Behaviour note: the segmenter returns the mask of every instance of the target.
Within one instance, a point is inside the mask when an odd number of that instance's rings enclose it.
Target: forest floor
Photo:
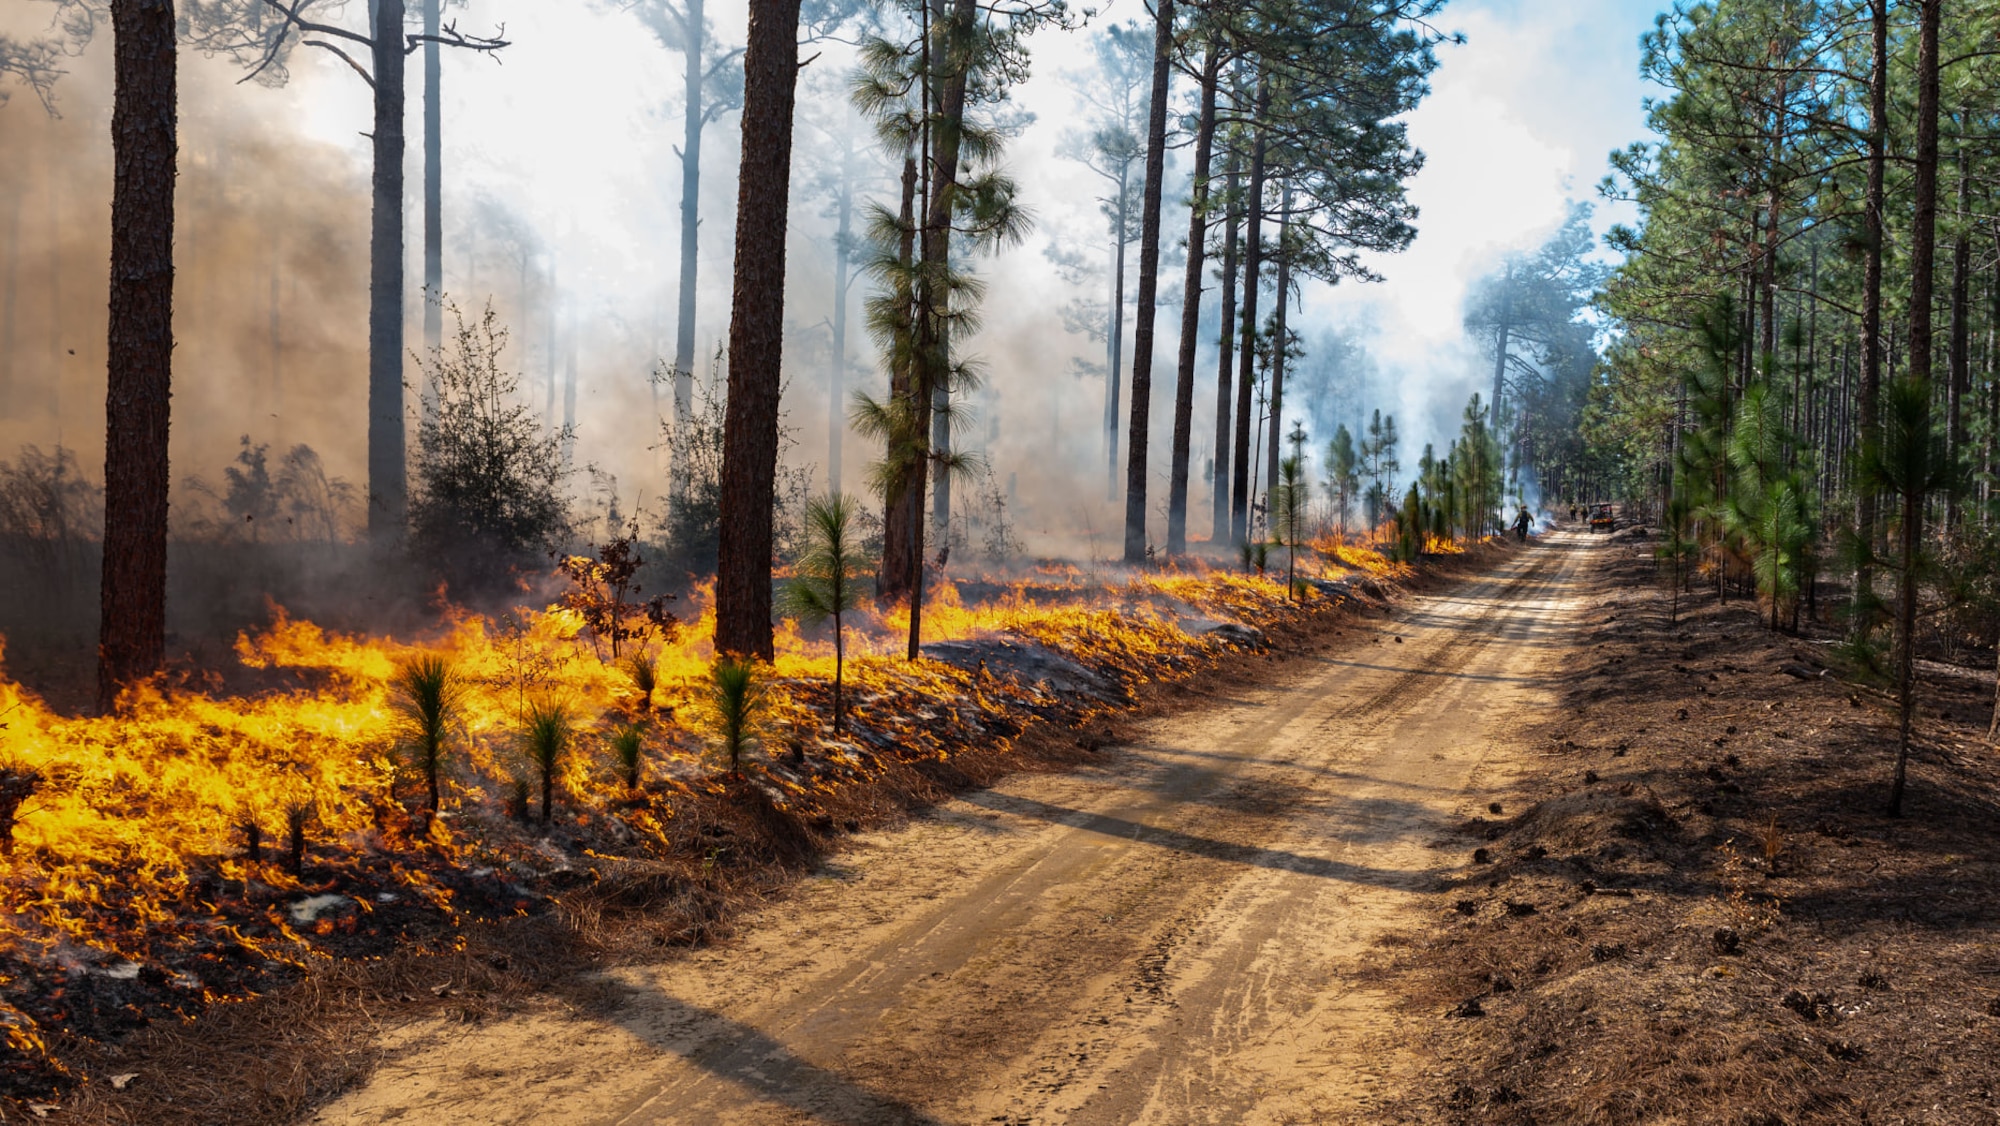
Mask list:
[[[1527,730],[1557,705],[1551,686],[1570,668],[1590,565],[1604,549],[1565,534],[1446,589],[1381,613],[1332,619],[1285,654],[1239,659],[1174,687],[1161,705],[1089,740],[1098,750],[1069,771],[1012,774],[944,802],[906,826],[861,834],[741,922],[732,939],[670,958],[611,964],[471,1021],[455,1015],[381,1024],[373,1044],[381,1057],[366,1080],[311,1116],[312,1123],[1115,1123],[1428,1121],[1426,1109],[1403,1106],[1434,1060],[1410,1026],[1437,1016],[1410,1012],[1379,970],[1386,941],[1428,922],[1470,849],[1454,830],[1520,773],[1536,745]]]
[[[1992,672],[1926,664],[1904,817],[1885,817],[1896,735],[1894,701],[1855,679],[1833,655],[1829,630],[1772,633],[1749,600],[1682,599],[1675,622],[1649,544],[1644,539],[1590,546],[1574,594],[1589,608],[1551,689],[1560,702],[1521,733],[1529,753],[1487,778],[1492,800],[1458,826],[1459,861],[1424,909],[1428,917],[1384,946],[1372,987],[1401,997],[1397,1015],[1428,1062],[1395,1106],[1416,1120],[1467,1123],[1965,1124],[2000,1123],[2000,757],[1986,737],[1994,696]]]

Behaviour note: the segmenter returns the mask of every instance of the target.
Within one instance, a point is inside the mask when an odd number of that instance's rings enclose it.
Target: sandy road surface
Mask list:
[[[1380,1121],[1373,1107],[1421,1064],[1403,1048],[1390,999],[1371,992],[1355,973],[1380,934],[1406,924],[1439,870],[1462,863],[1462,845],[1439,849],[1444,828],[1484,805],[1485,782],[1521,753],[1513,732],[1549,700],[1542,681],[1560,666],[1574,608],[1583,539],[1558,538],[1486,576],[1353,629],[1319,657],[1291,662],[1255,691],[1220,691],[1183,714],[1133,725],[1128,743],[1094,767],[1060,775],[1022,775],[954,801],[904,829],[861,837],[794,895],[759,912],[731,945],[612,974],[622,996],[605,1016],[556,1006],[476,1027],[423,1025],[389,1034],[403,1049],[364,1087],[318,1113],[314,1123],[1247,1123]]]

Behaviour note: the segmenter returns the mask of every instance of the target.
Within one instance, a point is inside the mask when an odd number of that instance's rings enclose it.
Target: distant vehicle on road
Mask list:
[[[1610,504],[1598,504],[1591,507],[1589,515],[1589,528],[1592,533],[1601,532],[1610,533],[1615,529],[1616,522],[1614,506]]]

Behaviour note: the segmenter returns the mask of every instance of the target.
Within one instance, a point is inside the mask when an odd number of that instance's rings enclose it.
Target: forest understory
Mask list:
[[[5,993],[33,1019],[44,1044],[11,1052],[2,1116],[59,1114],[64,1122],[275,1123],[291,1121],[365,1078],[379,1058],[374,1032],[426,1018],[475,1023],[549,997],[585,1013],[611,1003],[614,992],[591,974],[610,965],[650,962],[727,939],[740,911],[772,900],[857,834],[894,826],[956,793],[1019,771],[1065,770],[1116,741],[1115,723],[1195,705],[1174,687],[1198,675],[1205,684],[1259,684],[1278,666],[1324,647],[1324,636],[1355,614],[1374,615],[1411,593],[1482,571],[1511,552],[1494,545],[1427,560],[1418,571],[1319,583],[1303,604],[1251,599],[1238,606],[1238,626],[1151,646],[1146,627],[1028,642],[1055,673],[1084,678],[1054,691],[1010,674],[1005,642],[947,642],[926,654],[969,664],[964,671],[931,661],[892,698],[896,664],[878,668],[843,737],[820,731],[745,764],[743,776],[663,777],[629,797],[576,794],[553,834],[528,832],[515,864],[476,867],[464,841],[432,846],[406,824],[377,826],[364,846],[316,842],[299,881],[243,879],[240,857],[194,862],[188,912],[147,929],[156,957],[125,962],[74,949],[64,958],[12,958]],[[626,840],[613,823],[637,817],[658,830]],[[449,891],[428,901],[410,891],[424,882]],[[810,702],[809,683],[789,689]]]
[[[1745,1126],[1815,1123],[1976,1123],[2000,1121],[2000,941],[2000,841],[1994,833],[2000,766],[1987,733],[1995,693],[1991,669],[1919,662],[1919,717],[1903,817],[1885,816],[1897,735],[1896,701],[1834,658],[1834,628],[1806,621],[1798,636],[1765,629],[1755,599],[1718,604],[1713,589],[1681,598],[1675,622],[1651,544],[1641,537],[1606,549],[1559,711],[1530,735],[1540,753],[1459,830],[1467,860],[1438,893],[1434,924],[1384,947],[1382,971],[1402,994],[1435,1055],[1422,1086],[1406,1097],[1422,1120],[1470,1123],[1709,1123]]]

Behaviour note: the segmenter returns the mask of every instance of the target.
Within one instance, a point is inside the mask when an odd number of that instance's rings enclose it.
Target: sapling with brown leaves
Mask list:
[[[287,871],[296,879],[303,878],[303,865],[307,842],[306,829],[316,811],[316,803],[309,797],[299,797],[288,803],[285,809],[285,816],[287,831],[287,850],[286,859]]]
[[[781,610],[811,627],[832,620],[836,661],[832,702],[832,728],[837,732],[843,729],[844,613],[855,608],[861,595],[856,573],[862,560],[853,523],[857,506],[845,495],[833,494],[809,501],[806,508],[806,549],[795,565],[796,576],[785,587],[781,597]]]
[[[574,734],[573,721],[567,706],[558,702],[537,701],[530,703],[523,717],[523,744],[528,758],[540,781],[540,822],[545,826],[550,823],[555,775],[573,740]]]

